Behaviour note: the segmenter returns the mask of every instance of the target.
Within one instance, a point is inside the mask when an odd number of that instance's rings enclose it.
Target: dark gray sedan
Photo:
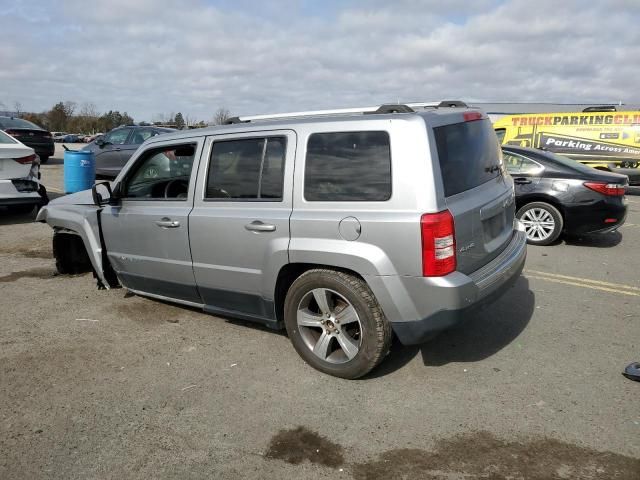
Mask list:
[[[127,126],[116,128],[97,138],[92,142],[84,147],[82,150],[88,150],[94,153],[96,161],[96,177],[101,178],[112,179],[116,177],[132,155],[143,142],[151,137],[174,131],[176,129],[150,126]]]

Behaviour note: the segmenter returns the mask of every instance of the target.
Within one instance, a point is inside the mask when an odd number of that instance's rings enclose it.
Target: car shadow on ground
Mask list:
[[[31,223],[35,221],[36,213],[36,207],[29,213],[23,213],[19,214],[10,212],[9,210],[3,207],[0,207],[0,226],[4,226],[22,224],[26,224]]]
[[[404,346],[395,340],[390,353],[380,366],[364,378],[381,377],[400,369],[416,357],[420,352],[424,366],[439,366],[454,362],[475,362],[490,357],[513,342],[527,326],[533,315],[535,308],[535,294],[530,290],[528,280],[522,275],[513,287],[498,300],[477,313],[470,315],[467,320],[453,328],[442,332],[420,346]]]
[[[56,157],[50,157],[46,163],[42,165],[50,166],[57,165],[62,165],[64,164],[64,160],[61,156],[60,158]]]
[[[4,207],[0,207],[0,226],[16,225],[21,224],[26,224],[34,222],[39,208],[34,208],[31,212],[27,213],[13,213],[8,209]],[[62,196],[63,194],[52,192],[48,192],[49,201]]]
[[[609,248],[617,246],[622,240],[622,234],[618,231],[602,234],[597,234],[577,236],[565,236],[562,241],[567,245],[574,246],[605,248]]]

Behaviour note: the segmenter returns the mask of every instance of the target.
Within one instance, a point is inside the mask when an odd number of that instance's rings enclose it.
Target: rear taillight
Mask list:
[[[36,155],[34,154],[27,156],[18,158],[14,158],[13,160],[21,164],[30,164],[36,159]]]
[[[18,137],[22,135],[22,132],[18,131],[10,130],[12,129],[8,129],[4,132],[13,137]]]
[[[585,182],[584,185],[588,188],[604,195],[611,196],[621,196],[625,195],[625,186],[618,184],[609,184],[602,182]]]
[[[473,111],[469,111],[471,112],[466,112],[463,114],[463,118],[465,122],[479,120],[483,119],[483,116],[481,112]]]
[[[456,250],[454,224],[453,218],[450,211],[446,210],[442,212],[422,215],[421,220],[422,254],[422,264],[423,276],[444,276],[456,270]]]

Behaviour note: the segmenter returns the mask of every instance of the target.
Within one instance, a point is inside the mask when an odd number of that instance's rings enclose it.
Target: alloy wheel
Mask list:
[[[520,219],[524,225],[527,238],[532,241],[543,241],[549,238],[553,233],[556,227],[556,224],[554,219],[550,212],[542,208],[532,208],[525,211]]]
[[[305,344],[317,357],[326,362],[338,364],[350,361],[357,355],[360,349],[362,336],[362,325],[359,317],[353,305],[343,296],[332,290],[324,288],[315,288],[304,295],[299,303],[297,310],[297,323],[300,334]]]

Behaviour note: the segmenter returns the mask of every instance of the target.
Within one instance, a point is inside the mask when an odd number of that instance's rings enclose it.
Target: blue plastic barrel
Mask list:
[[[80,191],[86,190],[91,188],[95,182],[95,157],[93,152],[89,151],[64,151],[64,187],[65,193],[74,193]]]

